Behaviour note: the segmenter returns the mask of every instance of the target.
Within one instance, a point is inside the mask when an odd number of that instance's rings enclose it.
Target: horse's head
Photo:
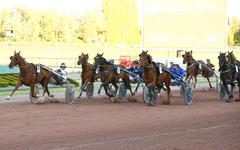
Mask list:
[[[89,57],[88,54],[86,54],[82,53],[78,58],[78,60],[77,64],[80,65],[86,63],[87,63]]]
[[[149,64],[149,59],[151,59],[151,57],[147,52],[149,51],[142,51],[139,55],[140,58],[139,59],[140,65],[145,66]]]
[[[228,60],[228,62],[233,63],[236,61],[236,58],[234,54],[233,55],[233,51],[229,52],[228,50],[228,54],[226,56]]]
[[[104,53],[100,54],[96,53],[98,54],[94,57],[94,64],[97,65],[102,65],[104,62],[105,58],[103,56]]]
[[[219,65],[220,67],[227,63],[226,54],[227,53],[221,53],[221,51],[218,57],[219,61]]]
[[[183,59],[183,64],[187,64],[185,63],[192,61],[193,57],[192,56],[192,51],[188,52],[184,52],[186,53],[182,55]]]
[[[23,59],[20,55],[20,50],[17,54],[16,51],[14,51],[14,55],[10,57],[10,61],[11,59],[9,66],[9,68],[13,68],[14,66],[19,65],[21,60]]]

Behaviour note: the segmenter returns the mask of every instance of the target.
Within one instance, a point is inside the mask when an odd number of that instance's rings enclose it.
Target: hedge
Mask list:
[[[0,83],[0,87],[8,87],[9,83],[7,82],[5,82],[1,81]]]

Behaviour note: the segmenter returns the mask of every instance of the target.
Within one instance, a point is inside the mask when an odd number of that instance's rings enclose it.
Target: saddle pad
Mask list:
[[[38,64],[36,65],[37,71],[37,73],[40,73],[40,65]]]
[[[199,63],[199,68],[202,69],[202,65],[203,64]]]
[[[117,73],[120,74],[120,68],[121,67],[117,66]]]
[[[99,71],[99,67],[97,67],[96,72],[97,74]]]
[[[160,64],[159,69],[160,75],[162,72],[162,66]]]

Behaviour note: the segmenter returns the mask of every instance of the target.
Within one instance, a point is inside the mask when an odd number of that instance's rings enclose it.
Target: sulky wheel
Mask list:
[[[150,99],[149,96],[148,88],[145,86],[143,88],[143,99],[145,103],[148,103],[149,99]]]
[[[111,84],[109,87],[109,94],[112,96],[109,97],[112,103],[113,102],[115,101],[115,97],[117,93],[116,88],[115,89],[114,85]]]
[[[71,85],[67,85],[66,87],[65,94],[65,98],[67,103],[69,104],[73,104],[74,100],[75,92],[74,91],[74,87]]]
[[[91,99],[93,96],[94,89],[93,85],[94,84],[89,82],[86,86],[86,95],[88,99]]]
[[[219,93],[220,91],[220,87],[221,83],[220,79],[216,77],[216,88]]]
[[[119,96],[120,100],[125,100],[127,95],[127,91],[124,83],[120,83],[119,88]]]
[[[180,93],[182,98],[183,98],[185,94],[185,90],[186,84],[183,82],[181,82],[180,85]]]
[[[226,89],[223,84],[220,84],[220,94],[219,92],[220,96],[220,100],[223,101],[227,94]]]
[[[189,85],[185,86],[184,90],[185,88],[184,96],[184,100],[187,105],[191,105],[192,103],[192,94],[193,96],[192,91],[192,87]]]
[[[36,104],[43,103],[44,102],[44,98],[42,97],[35,98],[33,97],[32,96],[30,92],[30,99],[31,103]],[[39,96],[40,93],[38,85],[35,85],[34,88],[34,95]]]
[[[155,106],[156,102],[157,93],[155,89],[155,87],[148,87],[144,86],[143,91],[143,97],[144,101],[149,105],[147,106]]]

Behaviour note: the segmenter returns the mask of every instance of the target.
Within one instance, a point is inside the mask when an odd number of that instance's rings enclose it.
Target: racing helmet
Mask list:
[[[66,68],[66,64],[65,63],[61,63],[60,68]]]

